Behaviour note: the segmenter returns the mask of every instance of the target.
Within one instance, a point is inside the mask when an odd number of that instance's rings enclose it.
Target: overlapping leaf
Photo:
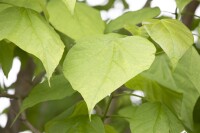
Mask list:
[[[69,52],[65,59],[63,67],[65,76],[69,81],[74,89],[80,92],[87,104],[90,113],[95,105],[102,99],[107,96],[126,82],[130,79],[143,71],[148,69],[152,63],[155,57],[155,48],[153,44],[149,41],[141,37],[136,36],[132,37],[119,38],[119,37],[111,35],[103,35],[101,36],[82,40],[75,45]]]
[[[135,25],[127,24],[129,25],[126,25],[123,27],[133,35],[141,36],[145,38],[148,38],[149,36],[145,29],[144,30],[144,26],[139,27]]]
[[[193,36],[189,29],[187,29],[185,25],[180,22],[176,20],[170,19],[164,19],[160,20],[151,20],[143,22],[144,25],[150,37],[164,50],[170,59],[172,64],[173,68],[175,68],[177,64],[180,59],[189,48],[193,45],[194,41]]]
[[[51,0],[48,4],[47,8],[49,12],[50,17],[50,21],[53,26],[58,30],[68,36],[74,39],[78,39],[97,34],[103,34],[104,30],[104,22],[101,20],[100,13],[96,10],[90,7],[85,4],[81,3],[77,3],[75,9],[73,16],[68,9],[63,3],[62,1],[58,0]]]
[[[6,76],[8,76],[8,74],[11,68],[13,60],[13,54],[15,46],[11,43],[7,43],[4,41],[0,41],[0,66],[1,66],[3,71]]]
[[[91,121],[89,119],[87,113],[88,113],[86,104],[84,102],[80,102],[75,106],[72,107],[61,114],[49,122],[47,124],[45,127],[46,132],[49,133],[53,133],[57,132],[62,133],[105,133],[104,127],[102,122],[100,118],[96,116],[92,116]]]
[[[125,25],[135,25],[142,22],[143,21],[147,19],[153,18],[159,15],[160,13],[160,9],[156,7],[157,8],[146,8],[136,11],[131,11],[126,13],[119,17],[114,20],[113,20],[109,23],[108,24],[106,27],[106,32],[112,32],[116,30],[118,30],[122,28],[124,28]]]
[[[151,101],[158,101],[163,103],[166,105],[183,121],[184,125],[189,131],[194,130],[193,114],[193,110],[200,93],[200,82],[199,84],[200,77],[198,71],[200,71],[200,62],[199,64],[200,56],[194,48],[190,48],[185,54],[179,62],[175,70],[171,70],[170,66],[170,62],[166,55],[161,55],[157,57],[149,70],[143,73],[134,79],[130,80],[126,85],[131,88],[136,89],[140,88],[144,91],[147,97]],[[182,99],[180,93],[182,93]]]
[[[56,33],[48,23],[36,12],[32,10],[18,7],[10,7],[0,12],[0,21],[1,19],[0,28],[0,40],[5,39],[7,39],[12,42],[25,51],[31,54],[32,54],[41,60],[47,72],[48,79],[49,78],[50,78],[54,70],[58,64],[62,56],[64,49],[64,45],[57,34]]]
[[[28,8],[32,9],[36,11],[41,12],[42,10],[42,8],[40,4],[41,2],[44,6],[46,2],[46,0],[38,0],[40,1],[36,0],[0,0],[0,3],[6,3],[12,6],[16,6]]]
[[[145,103],[138,107],[128,107],[124,109],[121,110],[120,113],[123,116],[128,117],[127,121],[128,120],[130,124],[130,128],[132,133],[161,133],[159,132],[166,133],[178,133],[184,130],[184,128],[181,123],[178,119],[166,106],[159,103]]]
[[[155,80],[158,79],[163,79],[162,75],[157,75],[157,73],[153,73],[155,74],[154,76],[151,72],[152,75],[151,75],[147,72],[145,72],[137,76],[128,82],[126,83],[126,87],[136,90],[141,90],[145,93],[146,99],[150,100],[151,101],[157,101],[165,104],[178,115],[180,116],[180,112],[182,107],[183,94],[178,90],[174,90],[177,88],[172,85],[174,85],[173,83],[174,81],[170,79],[170,75],[169,74],[168,81],[165,81],[172,84],[167,85],[169,86],[158,84],[160,83]],[[152,66],[150,69],[152,70]],[[165,62],[162,63],[165,64]],[[163,69],[165,67],[161,68]],[[159,81],[162,82],[162,80]],[[154,66],[155,62],[153,65]],[[165,65],[161,65],[163,66]],[[160,68],[159,66],[158,68]],[[166,73],[167,75],[167,72]],[[159,77],[156,77],[157,76]],[[157,78],[154,78],[155,77]],[[171,89],[172,88],[174,89]]]
[[[113,127],[109,125],[105,125],[104,128],[105,126],[105,133],[118,133]]]
[[[72,15],[74,14],[74,10],[76,2],[76,0],[62,0],[68,8]]]
[[[180,59],[189,48],[193,45],[194,41],[192,34],[189,29],[180,22],[176,20],[170,19],[163,19],[161,20],[150,20],[143,23],[150,37],[164,50],[170,59],[172,64],[173,68],[175,68],[177,64]]]
[[[33,88],[33,89],[30,93],[28,97],[24,100],[22,105],[21,110],[22,111],[26,110],[28,108],[32,107],[37,104],[43,102],[51,100],[57,100],[65,98],[66,96],[70,96],[71,95],[75,92],[72,88],[68,81],[65,79],[63,75],[58,75],[60,76],[55,76],[51,78],[51,86],[50,88],[47,81],[42,82],[44,83],[39,84]]]

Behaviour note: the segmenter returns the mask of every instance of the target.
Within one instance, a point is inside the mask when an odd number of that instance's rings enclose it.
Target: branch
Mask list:
[[[27,120],[25,112],[22,112],[20,119],[24,125],[34,133],[42,133],[37,129]]]
[[[45,75],[47,73],[44,71],[42,72],[35,77],[32,82],[33,86],[34,86],[40,83]]]
[[[150,7],[152,0],[147,0],[143,7],[143,8],[148,7]]]
[[[35,63],[34,65],[33,59],[30,58],[27,63],[26,67],[23,69],[21,69],[17,77],[17,80],[15,84],[15,96],[19,97],[16,99],[11,100],[11,104],[9,110],[7,114],[8,116],[8,120],[6,126],[3,130],[3,133],[18,133],[20,130],[21,124],[22,120],[21,122],[20,118],[16,119],[11,128],[10,126],[18,113],[20,109],[20,103],[22,99],[26,97],[29,93],[33,86],[32,85],[32,80],[34,73],[35,67]]]
[[[93,7],[99,10],[109,10],[113,5],[115,1],[116,0],[109,0],[107,4],[103,6],[95,6]]]
[[[197,8],[199,5],[199,1],[195,0],[194,0],[186,6],[183,13],[184,14],[181,19],[184,24],[190,29],[191,29],[192,24],[194,17],[193,17]]]
[[[0,96],[1,97],[13,99],[18,99],[18,97],[14,95],[12,95],[5,93],[1,93]]]
[[[146,100],[145,97],[131,93],[121,93],[123,94],[118,94],[113,96],[113,97],[126,96],[133,96],[138,97],[142,99]]]

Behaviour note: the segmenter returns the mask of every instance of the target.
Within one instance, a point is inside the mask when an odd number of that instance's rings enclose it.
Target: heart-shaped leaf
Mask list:
[[[165,105],[158,103],[152,103],[148,102],[150,103],[145,103],[138,107],[128,107],[121,110],[120,113],[123,116],[127,117],[130,124],[130,128],[132,133],[161,133],[159,132],[166,133],[179,133],[185,129],[179,120]]]
[[[102,36],[86,39],[79,42],[70,50],[65,59],[63,68],[65,77],[68,79],[74,89],[80,92],[87,104],[90,113],[95,105],[102,99],[107,96],[126,82],[130,79],[143,71],[148,69],[152,63],[155,57],[155,47],[151,42],[144,38],[138,36],[121,38],[111,35],[102,35]]]
[[[44,19],[40,14],[30,9],[28,9],[17,7],[10,7],[0,12],[0,21],[1,19],[0,28],[0,40],[7,39],[15,44],[20,48],[29,53],[32,54],[41,60],[47,72],[48,80],[51,76],[54,70],[58,64],[62,56],[64,49],[64,45],[57,34],[56,33],[53,29]]]
[[[193,45],[194,41],[192,33],[190,31],[184,24],[177,20],[170,19],[154,20],[156,19],[152,20],[151,20],[143,22],[145,28],[150,36],[166,53],[170,59],[172,64],[172,67],[175,68],[177,64],[180,59],[189,48]]]

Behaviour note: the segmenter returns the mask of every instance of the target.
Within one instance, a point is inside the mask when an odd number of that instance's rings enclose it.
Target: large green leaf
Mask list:
[[[11,43],[7,43],[4,41],[0,41],[0,65],[2,68],[5,75],[8,76],[8,74],[11,68],[13,60],[13,54],[15,46]]]
[[[155,48],[153,44],[147,40],[143,38],[138,36],[121,38],[111,35],[102,35],[102,36],[86,39],[79,42],[70,50],[65,59],[63,68],[65,77],[68,79],[74,89],[80,92],[86,102],[88,106],[89,112],[90,114],[95,104],[118,88],[130,79],[138,74],[143,71],[149,68],[153,61],[155,57]]]
[[[0,13],[0,21],[1,19],[0,28],[0,40],[5,39],[7,39],[12,42],[25,51],[32,54],[41,60],[47,72],[48,79],[49,78],[50,78],[54,70],[58,64],[62,56],[64,49],[64,45],[57,34],[56,33],[48,23],[36,12],[35,11],[23,8],[15,7],[10,7],[1,12]]]
[[[52,100],[44,102],[38,104],[33,106],[33,107],[27,109],[26,112],[27,119],[29,120],[31,124],[35,126],[35,128],[36,128],[41,131],[44,131],[45,124],[52,119],[62,112],[65,111],[76,104],[77,102],[81,100],[81,98],[80,94],[76,93],[75,93],[71,95],[59,100]]]
[[[65,4],[73,16],[74,13],[74,10],[76,2],[76,0],[62,0]]]
[[[180,12],[182,12],[186,5],[187,5],[193,0],[175,0],[178,8]]]
[[[142,76],[141,80],[145,79],[144,82],[140,81],[137,76],[135,80],[134,79],[134,78],[127,83],[126,85],[129,87],[135,87],[135,89],[138,89],[138,87],[145,87],[141,89],[144,90],[146,94],[150,101],[159,101],[167,105],[173,111],[175,111],[176,115],[181,119],[185,126],[189,131],[194,130],[193,114],[193,110],[195,106],[196,102],[199,97],[200,91],[200,77],[198,71],[200,71],[200,57],[196,50],[194,48],[190,48],[181,59],[178,64],[175,70],[171,70],[170,66],[170,62],[166,55],[164,54],[157,56],[157,57],[149,70],[141,74],[140,76]],[[183,98],[181,103],[180,99],[181,101],[181,94],[177,95],[178,93],[183,93]],[[150,83],[146,83],[147,80]]]
[[[136,11],[130,11],[115,19],[108,23],[108,25],[106,27],[106,32],[110,32],[121,29],[122,27],[123,29],[125,25],[130,25],[128,24],[135,25],[142,22],[143,21],[147,19],[153,18],[159,15],[160,13],[160,9],[156,7],[154,8],[146,8]]]
[[[192,33],[190,31],[184,24],[177,20],[169,19],[165,19],[159,20],[153,19],[155,20],[151,20],[143,22],[144,26],[146,29],[151,38],[164,50],[170,59],[172,64],[173,68],[175,68],[179,60],[189,48],[193,45],[194,41]]]
[[[50,21],[51,23],[56,29],[70,37],[74,39],[78,39],[82,38],[96,34],[103,34],[104,30],[104,22],[101,20],[100,13],[96,10],[90,7],[85,4],[81,3],[77,3],[75,9],[73,16],[68,9],[63,3],[62,1],[58,0],[51,0],[48,4],[47,8],[49,12],[50,17]]]
[[[28,108],[32,107],[37,104],[43,102],[51,100],[57,100],[65,98],[66,96],[70,96],[71,95],[75,92],[72,88],[68,81],[65,79],[63,75],[58,75],[60,76],[55,76],[51,78],[51,87],[49,87],[48,82],[49,81],[44,81],[43,83],[39,84],[33,88],[33,89],[30,93],[28,97],[24,100],[22,104],[21,111],[23,111],[27,109]]]
[[[104,127],[102,122],[100,118],[96,116],[92,116],[91,121],[89,119],[87,114],[87,112],[88,114],[86,105],[84,102],[80,102],[75,106],[72,107],[61,114],[46,124],[45,128],[47,133],[53,133],[57,132],[62,133],[105,133]]]
[[[130,128],[132,133],[175,133],[179,133],[184,130],[184,129],[181,123],[178,119],[165,105],[158,103],[145,103],[138,107],[128,107],[121,110],[120,113],[123,116],[128,117],[127,121],[128,120],[130,124]]]
[[[9,4],[13,6],[17,6],[22,7],[29,8],[39,12],[43,11],[42,10],[42,8],[40,4],[41,2],[44,6],[46,4],[46,0],[0,0],[0,3],[5,3]]]

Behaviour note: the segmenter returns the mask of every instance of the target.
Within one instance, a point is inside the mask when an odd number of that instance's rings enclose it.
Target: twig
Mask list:
[[[34,133],[42,133],[37,129],[26,119],[26,115],[25,112],[22,112],[20,120],[22,121],[22,123]]]
[[[33,86],[34,86],[40,83],[41,82],[43,77],[45,76],[46,72],[44,71],[42,72],[35,77],[32,82]]]
[[[1,93],[0,96],[1,97],[3,97],[13,99],[18,99],[18,97],[17,96],[5,93]]]
[[[102,120],[105,121],[106,117],[107,114],[111,103],[113,98],[113,95],[112,92],[109,98],[108,103],[106,107],[105,111],[103,115]]]
[[[106,118],[117,118],[128,119],[132,119],[130,117],[126,117],[118,115],[107,115]]]
[[[179,13],[182,15],[188,15],[193,16],[199,18],[200,18],[200,16],[187,12],[183,12],[185,13]],[[160,12],[167,13],[177,16],[176,15],[177,13],[175,11],[175,13],[167,11],[162,11]]]
[[[23,111],[20,115],[19,121],[20,119],[22,123],[29,129],[34,133],[42,133],[32,125],[27,119],[25,111]],[[22,100],[20,97],[18,100],[18,106],[21,107],[22,101]]]
[[[141,96],[131,93],[124,93],[116,95],[112,96],[115,98],[115,97],[124,96],[133,96],[138,97],[145,100],[145,97]]]

